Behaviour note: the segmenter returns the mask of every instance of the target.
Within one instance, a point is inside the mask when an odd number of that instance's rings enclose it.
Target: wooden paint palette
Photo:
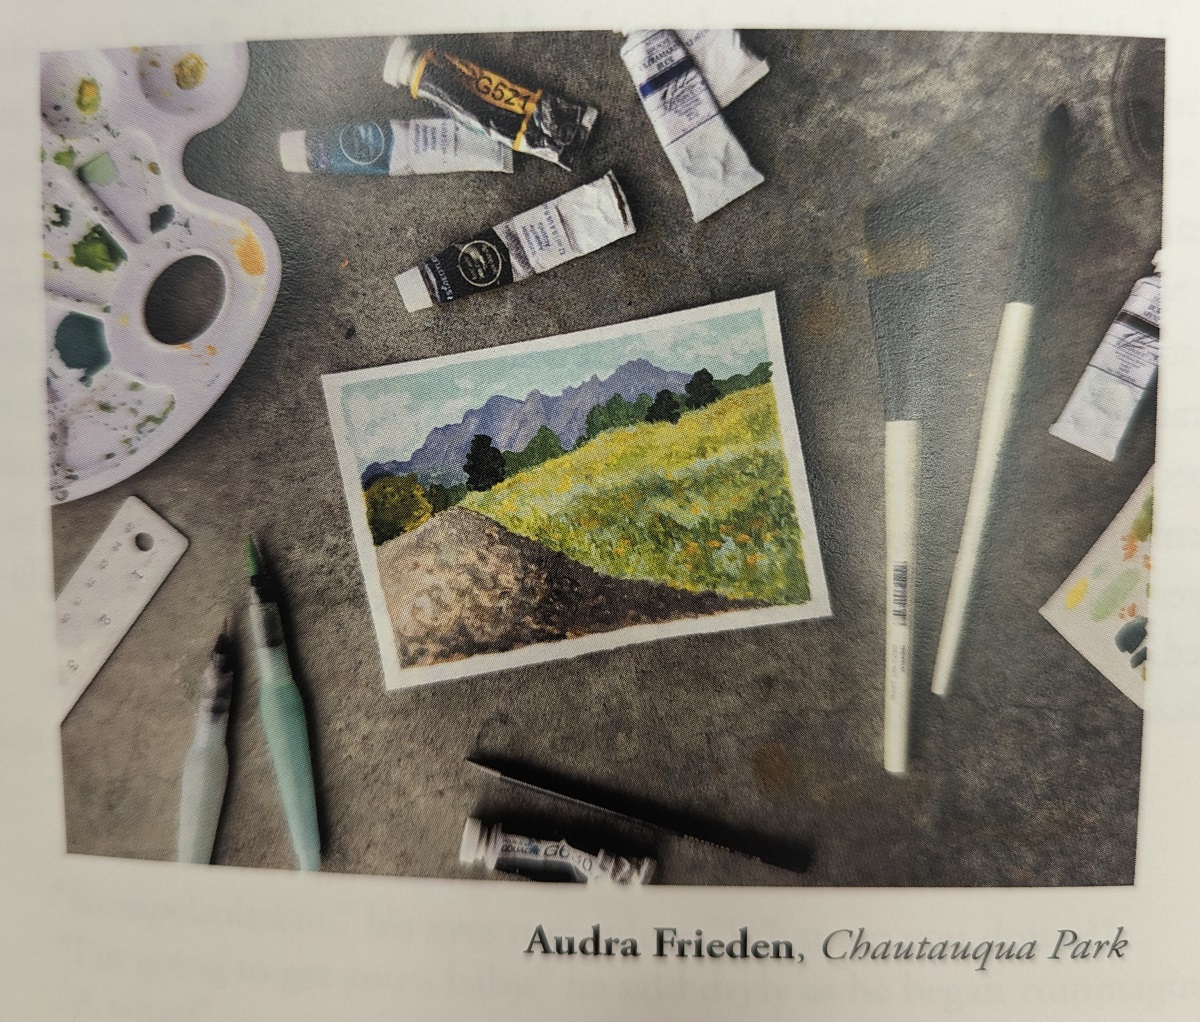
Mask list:
[[[188,140],[229,116],[246,86],[249,57],[245,44],[143,48],[44,54],[41,67],[44,279],[51,493],[57,503],[92,494],[132,475],[168,450],[203,416],[231,381],[255,343],[277,296],[281,271],[279,250],[267,226],[251,210],[194,188],[185,177],[181,159]]]

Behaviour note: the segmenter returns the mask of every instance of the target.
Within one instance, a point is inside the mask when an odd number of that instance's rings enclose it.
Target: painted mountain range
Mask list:
[[[652,397],[663,389],[682,394],[692,375],[684,372],[664,370],[641,358],[623,364],[603,381],[595,373],[587,380],[552,397],[533,389],[523,401],[497,394],[489,398],[480,408],[468,410],[460,422],[435,427],[408,460],[371,463],[360,476],[365,486],[380,475],[415,474],[423,485],[435,483],[450,487],[466,481],[462,467],[475,435],[489,436],[501,451],[521,451],[542,425],[551,428],[565,448],[572,447],[585,430],[588,411],[618,394],[630,402],[643,393]]]

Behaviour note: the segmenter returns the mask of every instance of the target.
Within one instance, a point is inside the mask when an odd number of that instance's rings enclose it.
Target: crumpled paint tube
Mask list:
[[[1158,274],[1161,252],[1154,257],[1155,274],[1138,280],[1089,363],[1058,420],[1050,429],[1050,434],[1109,461],[1115,460],[1133,418],[1157,371],[1161,306],[1161,278]]]
[[[705,82],[720,108],[725,108],[769,72],[769,63],[748,51],[737,29],[674,29],[675,33],[700,70]]]
[[[310,131],[290,131],[280,134],[279,151],[283,169],[295,173],[402,176],[467,171],[512,172],[512,150],[478,131],[446,117],[408,121],[352,122]]]
[[[595,854],[577,849],[561,840],[549,841],[504,833],[501,826],[486,827],[478,819],[470,818],[466,822],[460,847],[459,860],[462,865],[484,864],[487,869],[515,873],[535,879],[554,880],[565,878],[575,882],[634,886],[649,883],[656,864],[653,859],[627,859],[611,855],[602,850]]]
[[[612,171],[603,177],[456,244],[394,278],[405,307],[410,313],[529,277],[595,250],[636,232],[626,198]]]
[[[408,88],[412,96],[432,102],[457,119],[520,152],[526,152],[570,170],[574,160],[586,142],[599,112],[594,108],[522,86],[467,59],[446,53],[434,47],[418,49],[408,37],[397,37],[388,51],[383,72],[384,81],[396,88]]]
[[[764,181],[763,177],[750,163],[746,153],[721,116],[719,108],[696,63],[673,31],[632,32],[620,49],[622,57],[638,89],[643,104],[669,160],[683,186],[695,222],[700,221]]]

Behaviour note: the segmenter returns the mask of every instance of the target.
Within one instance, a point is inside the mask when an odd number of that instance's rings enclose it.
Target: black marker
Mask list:
[[[528,765],[505,760],[488,761],[467,757],[466,761],[489,775],[514,786],[645,827],[650,827],[673,836],[698,841],[798,874],[808,870],[811,860],[811,851],[806,845],[798,845],[763,835],[739,832],[719,823],[680,815],[669,810],[575,780],[564,778]]]

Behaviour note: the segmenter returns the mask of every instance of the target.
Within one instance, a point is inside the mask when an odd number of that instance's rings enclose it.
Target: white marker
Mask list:
[[[924,233],[932,214],[916,195],[907,195],[868,210],[865,220],[869,304],[884,400],[885,424],[884,466],[886,546],[885,579],[887,608],[885,632],[884,703],[884,766],[890,773],[901,774],[907,772],[913,650],[913,622],[917,576],[916,567],[917,511],[920,468],[919,368],[931,311],[938,306],[930,245]]]
[[[207,863],[211,861],[216,831],[224,799],[228,774],[226,739],[233,675],[232,629],[228,621],[212,651],[204,677],[204,686],[197,715],[194,739],[185,759],[182,773],[177,858],[179,862]]]

